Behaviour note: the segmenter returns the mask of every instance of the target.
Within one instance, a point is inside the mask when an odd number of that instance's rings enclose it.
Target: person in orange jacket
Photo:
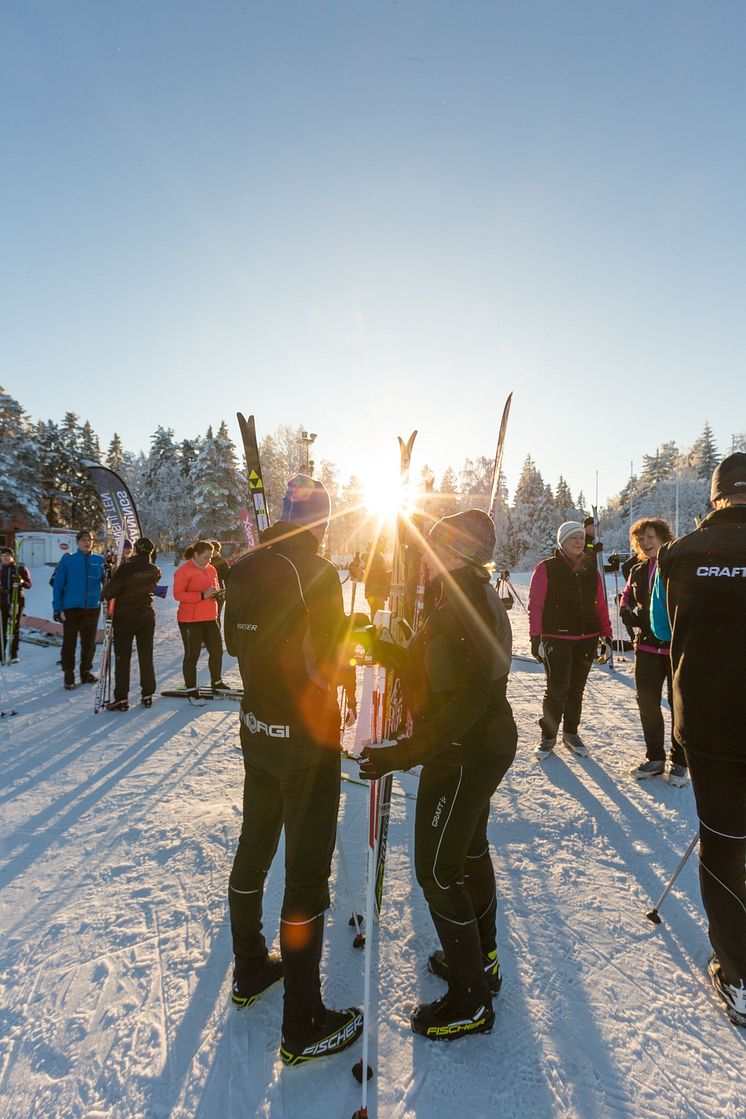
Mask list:
[[[184,646],[183,672],[185,686],[188,695],[198,696],[197,679],[197,665],[203,643],[208,653],[208,664],[212,690],[227,690],[228,686],[221,680],[223,649],[218,619],[217,598],[221,593],[217,572],[211,563],[213,548],[209,541],[199,540],[191,548],[191,556],[175,571],[173,589],[174,597],[179,603],[177,618]]]

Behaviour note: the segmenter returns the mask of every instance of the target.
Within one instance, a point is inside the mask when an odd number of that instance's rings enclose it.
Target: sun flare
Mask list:
[[[393,524],[397,513],[402,507],[403,499],[406,503],[407,494],[403,492],[398,471],[381,469],[361,478],[362,498],[364,506],[368,513],[381,524]]]

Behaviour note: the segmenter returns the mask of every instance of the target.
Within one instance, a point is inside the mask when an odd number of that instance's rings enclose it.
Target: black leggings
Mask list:
[[[674,737],[673,729],[672,673],[670,657],[662,654],[639,651],[635,654],[634,669],[634,676],[637,700],[646,747],[646,754],[649,760],[666,761],[664,720],[661,705],[664,683],[666,686],[666,695],[671,713],[671,759],[675,764],[686,765],[686,758],[683,750]]]
[[[700,884],[702,899],[709,923],[709,937],[727,982],[736,986],[741,982],[746,983],[746,760],[740,761],[709,758],[687,753],[689,768],[700,821]]]
[[[178,623],[184,646],[183,671],[185,685],[189,688],[195,688],[197,681],[197,664],[203,643],[208,653],[208,665],[211,682],[217,682],[221,677],[223,650],[220,630],[217,620],[200,622]]]
[[[155,695],[156,683],[153,660],[153,651],[155,624],[155,615],[152,613],[139,618],[118,618],[115,610],[113,628],[113,639],[115,655],[115,701],[127,700],[130,686],[130,672],[133,640],[136,641],[140,676],[141,693],[142,697]]]
[[[229,881],[229,901],[236,979],[245,980],[263,962],[266,951],[262,922],[264,882],[275,854],[283,825],[285,830],[285,887],[281,915],[280,945],[283,961],[285,990],[283,1032],[286,1040],[304,1038],[321,1006],[319,966],[323,942],[324,913],[330,903],[328,884],[335,842],[340,790],[341,754],[332,748],[319,764],[283,776],[253,761],[252,738],[245,726],[240,727],[245,770],[243,802],[243,825]]]
[[[543,637],[546,684],[542,717],[539,721],[542,733],[547,738],[556,738],[561,721],[565,732],[573,734],[577,732],[582,710],[582,700],[585,686],[595,654],[598,639],[594,637],[574,640]]]
[[[489,813],[490,799],[515,757],[517,736],[512,715],[499,719],[498,735],[491,746],[484,749],[475,764],[464,765],[425,763],[422,768],[417,797],[415,829],[415,868],[417,880],[432,910],[447,921],[462,924],[485,916],[492,907],[495,899],[495,880],[486,831]],[[487,928],[494,940],[494,910]],[[483,943],[486,951],[495,945]]]

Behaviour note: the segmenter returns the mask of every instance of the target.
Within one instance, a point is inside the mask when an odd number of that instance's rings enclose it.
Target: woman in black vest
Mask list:
[[[562,524],[557,531],[558,547],[550,558],[540,562],[533,571],[529,592],[529,619],[532,655],[545,666],[546,688],[540,725],[542,737],[536,751],[541,758],[553,752],[561,722],[563,743],[577,755],[587,757],[589,750],[578,734],[584,689],[600,636],[611,642],[611,626],[602,579],[593,556],[585,550],[585,528],[580,522],[569,521]]]

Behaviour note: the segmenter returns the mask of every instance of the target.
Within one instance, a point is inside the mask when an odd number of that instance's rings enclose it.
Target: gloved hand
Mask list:
[[[406,767],[405,750],[409,740],[403,739],[397,742],[386,740],[382,743],[364,747],[359,757],[360,776],[366,779],[377,780],[389,773]]]
[[[64,612],[60,611],[55,611],[53,615],[53,620],[59,623],[64,622]]]
[[[540,663],[544,663],[543,651],[541,637],[541,635],[531,636],[531,652],[533,657]]]
[[[384,635],[374,637],[371,643],[370,653],[373,661],[381,665],[385,668],[398,669],[403,668],[407,660],[406,651],[403,647],[395,642],[388,631],[384,631]]]
[[[641,628],[641,623],[639,615],[628,606],[623,606],[620,610],[620,618],[625,627],[630,628]]]
[[[355,611],[350,616],[350,625],[353,630],[357,630],[364,629],[371,625],[371,621],[368,615],[362,612]]]

